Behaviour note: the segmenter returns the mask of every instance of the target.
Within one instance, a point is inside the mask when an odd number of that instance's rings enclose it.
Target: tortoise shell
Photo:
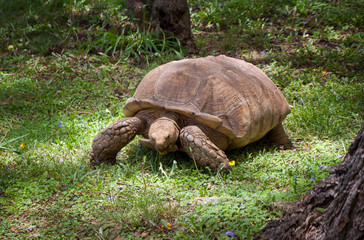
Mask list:
[[[221,55],[175,61],[160,66],[149,72],[142,80],[136,90],[134,96],[127,101],[123,109],[125,116],[130,117],[135,116],[139,111],[147,109],[163,109],[179,113],[191,118],[229,137],[231,141],[229,148],[238,148],[255,141],[261,138],[284,119],[290,112],[290,108],[286,100],[281,92],[264,72],[255,66],[242,60]]]

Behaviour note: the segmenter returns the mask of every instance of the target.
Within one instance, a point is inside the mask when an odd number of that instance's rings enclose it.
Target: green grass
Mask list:
[[[221,53],[251,61],[265,71],[282,91],[292,107],[292,112],[283,123],[295,147],[284,151],[270,145],[264,140],[228,153],[228,157],[237,163],[229,175],[221,175],[195,166],[185,153],[177,153],[161,156],[154,151],[140,148],[137,139],[121,151],[115,166],[104,165],[92,170],[88,165],[88,157],[93,137],[108,124],[123,117],[122,106],[133,93],[142,77],[151,69],[169,61],[179,59],[189,53],[174,39],[164,37],[162,32],[142,32],[128,16],[123,1],[71,1],[67,0],[39,1],[0,1],[0,235],[7,239],[101,239],[142,239],[228,239],[223,233],[233,231],[242,239],[249,239],[260,231],[269,220],[279,217],[286,203],[297,200],[324,177],[329,175],[329,167],[342,161],[349,145],[364,120],[363,47],[363,20],[360,15],[364,7],[356,1],[278,1],[273,5],[268,1],[231,0],[222,2],[198,0],[190,0],[192,28],[199,51],[195,57]]]

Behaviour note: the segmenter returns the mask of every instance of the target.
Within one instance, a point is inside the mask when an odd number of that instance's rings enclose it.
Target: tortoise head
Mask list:
[[[176,144],[176,142],[178,138],[180,129],[179,128],[176,122],[169,118],[165,117],[161,117],[161,118],[156,119],[151,125],[148,132],[150,143],[159,153],[164,154],[178,150],[178,148]]]

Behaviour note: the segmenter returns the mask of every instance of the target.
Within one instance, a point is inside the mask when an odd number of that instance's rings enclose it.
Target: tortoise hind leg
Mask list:
[[[280,145],[289,144],[290,142],[290,141],[284,130],[282,123],[279,123],[277,126],[270,130],[271,131],[267,133],[267,136],[271,144],[276,144]]]
[[[135,136],[143,130],[145,126],[145,122],[141,119],[136,117],[127,118],[121,119],[113,123],[101,131],[93,140],[92,149],[90,153],[90,161],[91,165],[98,165],[104,162],[113,164],[116,160],[116,156],[119,151],[122,148],[135,138]]]
[[[202,166],[207,166],[211,169],[214,170],[218,169],[221,165],[224,165],[223,172],[227,172],[232,169],[229,164],[229,160],[226,156],[224,152],[215,145],[205,134],[199,127],[195,126],[187,126],[182,129],[180,134],[179,139],[181,143],[183,151],[184,151],[198,164]]]

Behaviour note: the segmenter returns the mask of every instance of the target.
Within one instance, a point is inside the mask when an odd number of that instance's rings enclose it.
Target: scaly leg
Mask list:
[[[290,142],[290,141],[287,136],[284,130],[282,123],[280,123],[266,134],[271,144],[276,144],[280,145],[289,144]]]
[[[187,126],[182,129],[179,137],[182,147],[183,151],[185,151],[190,157],[196,161],[196,163],[202,166],[207,166],[213,170],[219,169],[220,165],[225,165],[222,171],[226,173],[232,169],[229,164],[229,160],[226,156],[224,152],[215,145],[205,134],[199,127],[195,126]]]
[[[145,123],[141,118],[134,117],[127,118],[121,119],[110,125],[101,131],[93,140],[92,149],[90,153],[90,161],[91,165],[98,165],[104,162],[114,164],[116,160],[116,156],[119,151],[122,148],[135,138],[135,136],[141,132],[145,128]]]

